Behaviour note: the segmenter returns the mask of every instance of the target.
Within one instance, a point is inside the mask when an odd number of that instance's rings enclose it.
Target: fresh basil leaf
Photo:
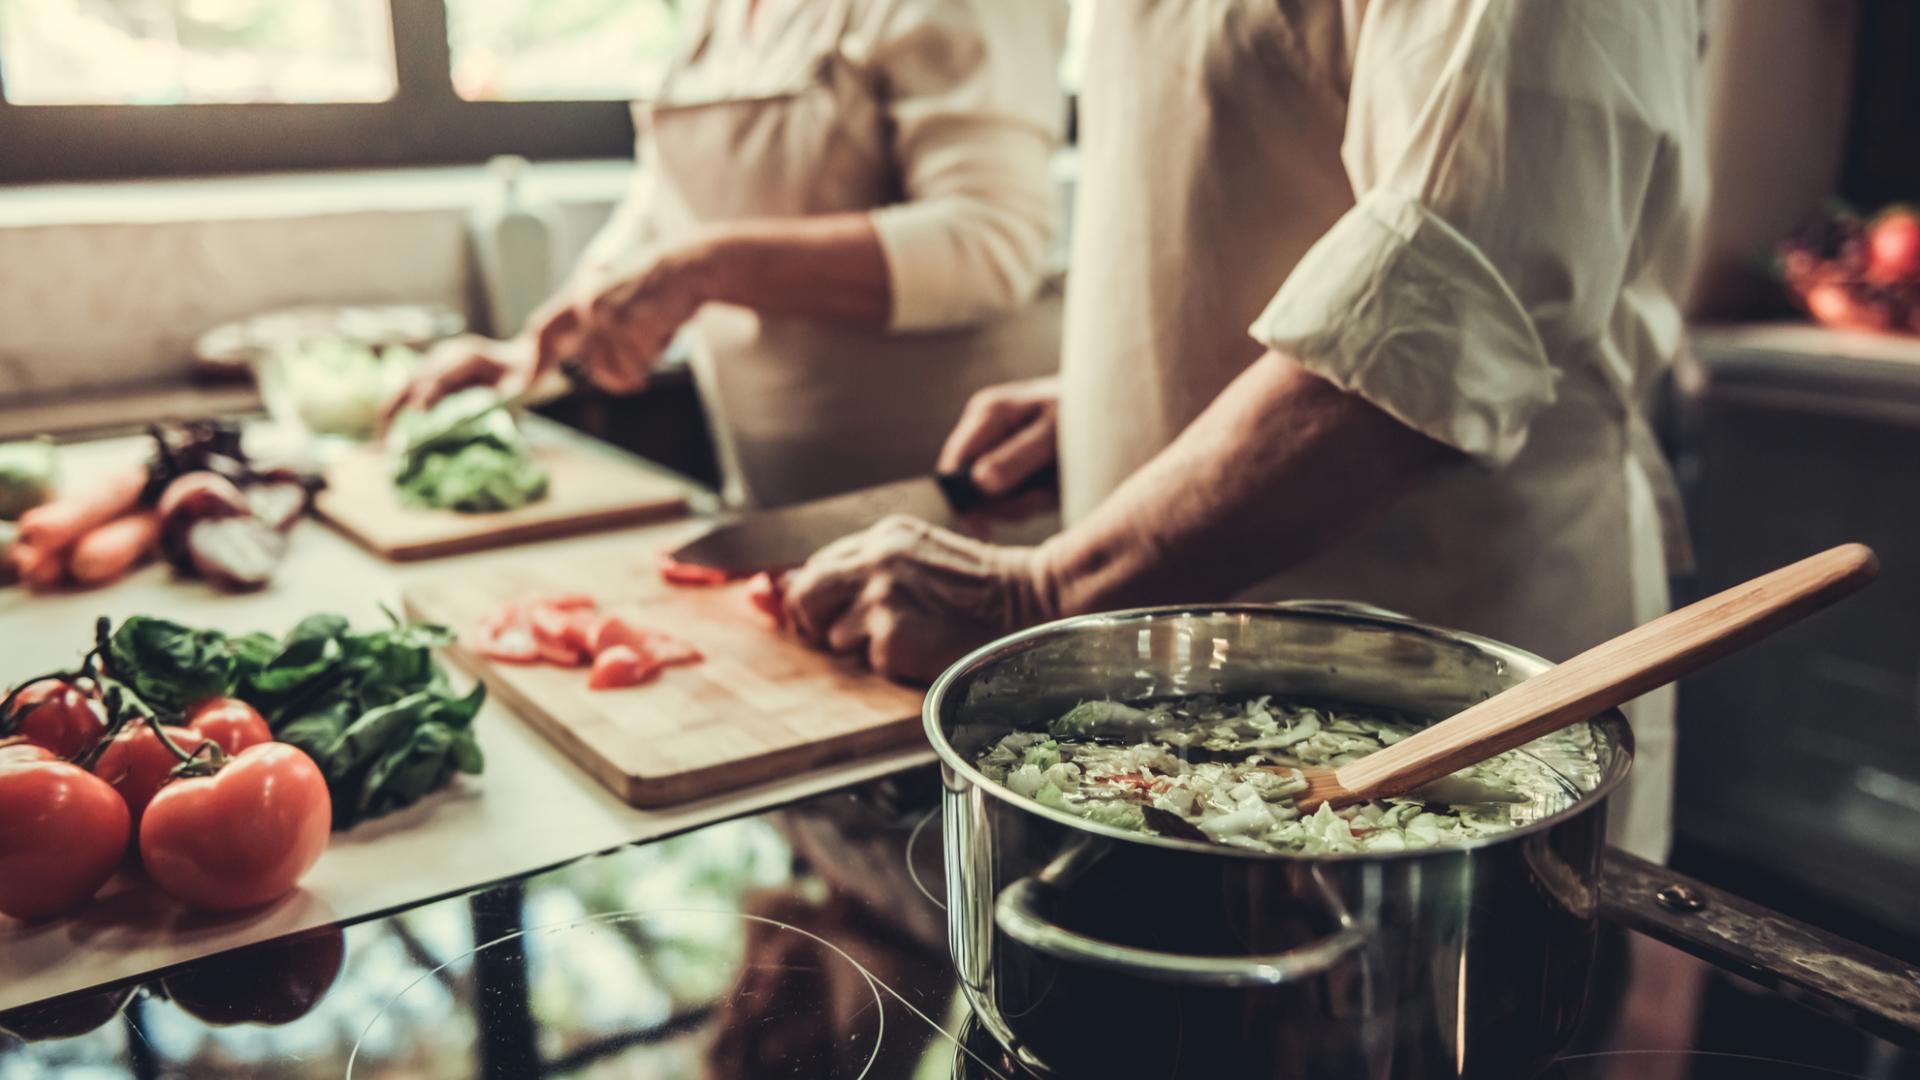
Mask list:
[[[407,738],[370,768],[361,787],[357,808],[360,815],[383,812],[410,804],[441,785],[450,771],[449,755],[454,741],[453,731],[444,724],[427,723],[411,732]]]
[[[270,635],[263,632],[256,632],[228,639],[228,648],[234,659],[236,683],[242,683],[254,673],[267,665],[280,649],[280,643]]]
[[[451,749],[451,755],[455,768],[460,772],[477,775],[483,772],[485,763],[484,754],[470,727],[456,731]]]
[[[275,739],[299,747],[325,769],[326,756],[339,736],[353,719],[355,706],[349,701],[339,700],[322,709],[299,716],[286,723],[275,731]]]
[[[225,635],[213,630],[197,630],[166,620],[136,615],[124,621],[112,636],[109,645],[113,659],[113,671],[149,705],[164,711],[178,712],[192,702],[228,694],[233,684],[234,658]]]
[[[259,692],[268,695],[283,694],[301,686],[335,666],[343,656],[340,642],[332,637],[310,637],[290,642],[262,669],[252,676],[249,684]]]
[[[344,782],[361,774],[372,765],[392,741],[426,720],[441,699],[422,693],[408,696],[392,704],[371,709],[346,727],[328,750],[324,768],[330,779]]]
[[[299,622],[285,637],[284,644],[287,648],[309,641],[337,639],[348,634],[350,625],[346,618],[337,614],[323,613],[308,616]]]

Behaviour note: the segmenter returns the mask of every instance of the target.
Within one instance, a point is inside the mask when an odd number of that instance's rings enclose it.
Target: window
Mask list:
[[[503,152],[538,158],[623,156],[631,152],[632,132],[625,102],[655,85],[700,0],[0,0],[0,169],[0,182],[380,165],[477,162]]]
[[[663,0],[447,0],[453,88],[468,101],[630,100],[647,96],[659,83],[695,11],[695,0],[668,3]]]
[[[0,0],[0,66],[4,66],[8,101],[24,105],[126,105],[295,102],[375,102],[392,97],[397,85],[386,0],[338,0],[319,4],[261,0]]]

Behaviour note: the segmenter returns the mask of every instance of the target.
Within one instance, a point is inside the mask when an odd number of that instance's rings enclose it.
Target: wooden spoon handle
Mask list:
[[[1366,798],[1381,798],[1402,793],[1635,698],[1753,642],[1863,587],[1878,574],[1878,557],[1865,545],[1849,544],[1827,550],[1670,613],[1608,641],[1387,748],[1337,769],[1339,786]]]

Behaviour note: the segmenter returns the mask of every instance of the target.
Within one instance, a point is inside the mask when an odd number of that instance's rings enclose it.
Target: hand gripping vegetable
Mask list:
[[[91,897],[114,871],[127,849],[130,832],[128,811],[122,799],[100,778],[75,765],[61,761],[25,759],[12,755],[0,760],[0,913],[23,919],[45,918],[68,910]]]
[[[290,893],[327,847],[333,811],[325,777],[305,752],[284,743],[267,743],[248,748],[230,759],[218,751],[185,763],[177,779],[161,789],[148,806],[139,827],[139,849],[145,873],[168,895],[191,907],[213,910],[235,910],[263,905]]]

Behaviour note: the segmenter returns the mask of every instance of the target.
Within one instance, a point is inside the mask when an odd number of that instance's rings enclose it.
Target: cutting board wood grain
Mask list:
[[[509,602],[566,591],[596,596],[602,610],[675,635],[699,648],[706,658],[699,664],[669,668],[649,684],[614,690],[588,690],[586,670],[493,662],[458,644],[453,657],[486,682],[490,690],[606,786],[634,806],[654,807],[683,802],[920,739],[921,691],[891,683],[855,664],[812,651],[771,628],[745,597],[745,584],[704,587],[672,586],[660,580],[651,553],[638,553],[622,565],[543,564],[532,559],[420,581],[403,591],[409,614],[466,632],[482,617]]]
[[[613,455],[563,443],[535,443],[534,454],[550,473],[550,490],[545,498],[511,511],[475,514],[410,507],[401,502],[391,483],[388,458],[379,452],[364,449],[343,458],[327,470],[328,486],[315,497],[315,510],[325,519],[379,556],[397,561],[432,558],[520,542],[669,517],[684,512],[688,501],[683,485]]]

